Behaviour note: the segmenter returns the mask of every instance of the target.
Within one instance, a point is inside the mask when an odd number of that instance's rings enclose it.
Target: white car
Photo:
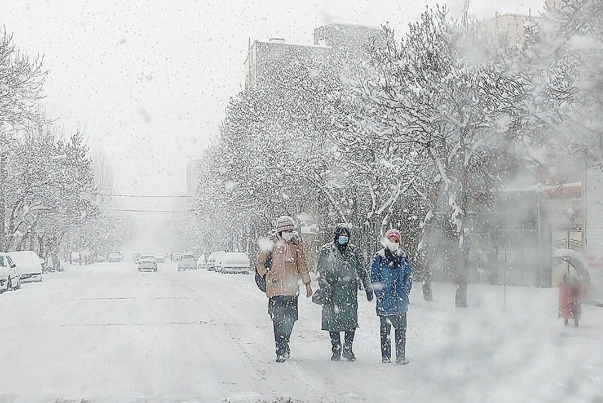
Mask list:
[[[250,273],[250,268],[251,266],[249,257],[244,253],[232,252],[224,254],[220,264],[220,272],[227,273],[242,273],[246,274]]]
[[[138,271],[152,271],[157,272],[157,261],[154,255],[152,254],[142,254],[139,258],[137,263]]]
[[[20,274],[16,265],[12,260],[9,255],[4,253],[0,253],[0,290],[5,291],[15,290],[21,288]]]
[[[220,263],[222,258],[226,252],[224,251],[217,251],[210,253],[210,254],[207,260],[207,269],[210,271],[217,271],[220,267]]]
[[[20,281],[24,283],[34,281],[39,282],[43,281],[42,275],[43,269],[41,260],[35,252],[31,251],[21,251],[17,252],[12,252],[8,253],[9,256],[16,265],[20,275]]]
[[[123,256],[121,253],[117,252],[112,252],[107,255],[107,261],[111,263],[114,262],[120,262],[123,260]]]
[[[196,269],[196,260],[193,254],[183,254],[182,258],[178,261],[178,271],[185,270],[191,270]]]
[[[203,254],[197,259],[196,266],[197,264],[197,269],[206,269],[207,267],[207,261],[206,256],[207,255]]]

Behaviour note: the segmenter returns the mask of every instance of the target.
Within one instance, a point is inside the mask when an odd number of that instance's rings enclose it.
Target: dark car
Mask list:
[[[164,253],[156,253],[155,256],[158,263],[165,263],[166,258],[166,254]]]

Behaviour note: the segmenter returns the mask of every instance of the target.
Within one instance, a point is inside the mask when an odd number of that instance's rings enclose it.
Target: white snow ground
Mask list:
[[[174,265],[160,265],[158,273],[138,273],[132,263],[69,267],[66,272],[46,275],[43,283],[24,285],[22,290],[0,295],[0,402],[64,401],[119,402],[269,402],[290,400],[305,402],[543,402],[603,402],[603,308],[584,306],[581,328],[565,327],[557,315],[557,294],[555,289],[508,288],[506,310],[503,314],[503,288],[488,286],[470,286],[470,309],[453,309],[454,287],[446,284],[434,285],[435,302],[423,301],[418,283],[411,294],[407,351],[411,364],[404,366],[380,363],[378,323],[373,304],[360,297],[360,323],[354,347],[358,362],[331,362],[328,333],[320,331],[320,308],[303,297],[300,301],[300,315],[292,339],[292,359],[284,364],[275,363],[271,324],[266,311],[266,298],[257,290],[252,276],[226,275],[203,271],[177,272]]]

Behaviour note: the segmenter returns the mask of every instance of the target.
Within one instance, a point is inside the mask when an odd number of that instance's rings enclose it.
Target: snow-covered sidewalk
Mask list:
[[[87,399],[96,402],[132,401],[243,402],[272,402],[282,397],[304,402],[366,402],[435,401],[459,402],[598,401],[603,398],[603,309],[585,306],[580,328],[563,327],[563,321],[557,318],[557,289],[508,288],[506,308],[503,314],[503,288],[483,285],[469,286],[469,309],[454,309],[454,285],[434,284],[434,302],[423,301],[418,283],[411,294],[407,350],[410,364],[405,366],[380,363],[378,324],[373,305],[360,293],[360,325],[354,346],[358,362],[331,362],[328,333],[320,331],[320,307],[301,297],[300,318],[295,327],[291,343],[292,359],[284,364],[275,363],[271,323],[266,310],[266,297],[256,289],[252,276],[226,275],[203,271],[178,272],[172,265],[160,265],[159,273],[138,273],[133,265],[72,266],[67,272],[48,275],[42,284],[25,284],[22,290],[0,296],[0,345],[3,349],[0,382],[0,401],[19,402]]]

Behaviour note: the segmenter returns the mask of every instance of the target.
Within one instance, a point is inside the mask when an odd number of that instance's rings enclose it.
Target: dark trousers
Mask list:
[[[290,349],[289,345],[291,336],[295,321],[298,319],[298,299],[294,296],[276,296],[269,299],[268,311],[272,319],[273,323],[274,334],[276,349],[276,356],[281,357],[290,354]]]
[[[402,314],[389,316],[380,316],[380,328],[381,344],[382,358],[391,358],[391,327],[395,327],[395,337],[396,357],[399,359],[405,358],[406,331],[407,327],[407,322],[406,313]]]
[[[336,355],[340,355],[342,351],[340,332],[329,332],[331,340],[332,348],[332,353]],[[355,334],[355,330],[350,331],[345,331],[344,344],[343,349],[346,351],[352,351],[352,346],[354,339]]]
[[[289,345],[292,332],[294,324],[294,320],[290,318],[284,317],[279,318],[273,318],[273,324],[275,341],[276,349],[276,355],[280,357],[286,355],[290,353],[290,349]]]

